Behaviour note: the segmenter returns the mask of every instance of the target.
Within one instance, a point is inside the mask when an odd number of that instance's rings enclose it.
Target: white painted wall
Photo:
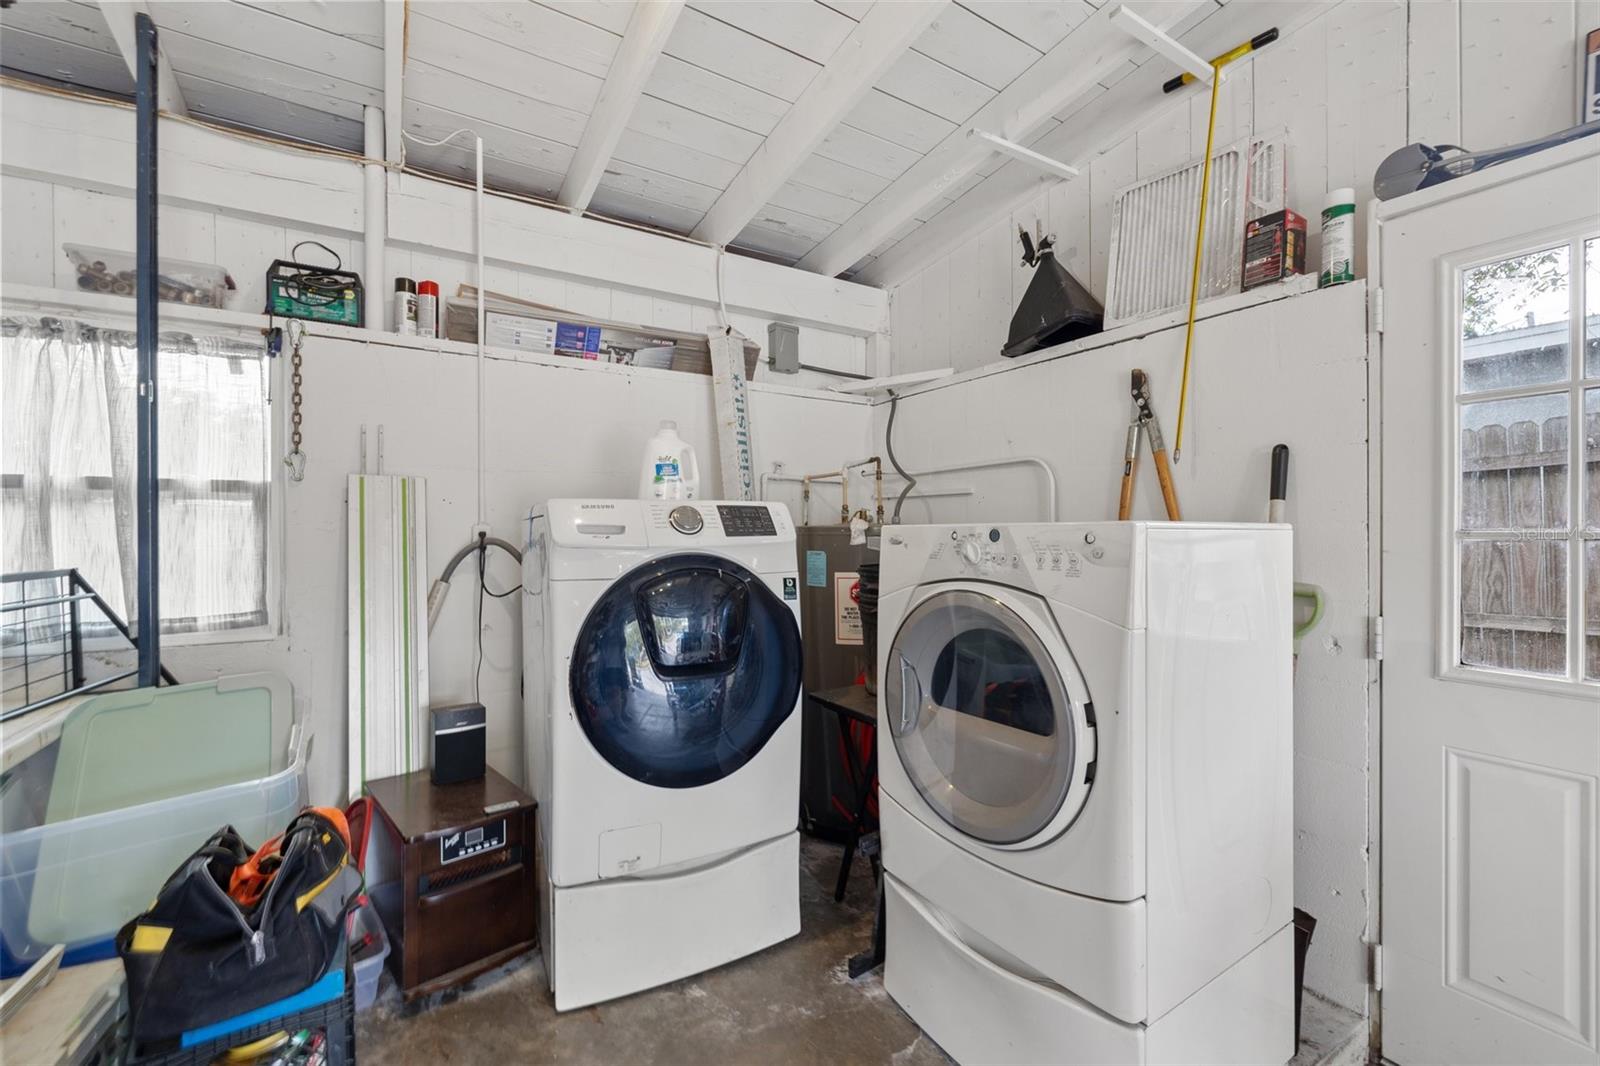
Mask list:
[[[330,246],[350,269],[363,269],[362,173],[354,158],[269,145],[172,119],[161,125],[162,256],[222,265],[239,285],[227,306],[256,313],[265,305],[265,272],[272,259],[289,258],[296,242],[312,238]],[[0,227],[0,284],[75,288],[76,276],[61,247],[70,242],[130,251],[133,246],[133,117],[131,109],[37,93],[7,85],[0,89]],[[486,198],[486,288],[595,317],[670,329],[700,331],[717,321],[716,253],[706,247],[493,195]],[[797,323],[803,363],[858,374],[867,371],[875,337],[887,327],[887,296],[881,291],[730,254],[723,263],[723,291],[732,324],[765,348],[770,321]],[[475,275],[473,200],[470,189],[409,174],[390,174],[385,276],[363,281],[389,291],[395,276],[436,279],[447,298]],[[839,379],[806,371],[777,379],[780,384],[819,388]],[[328,260],[308,247],[301,257],[314,264]]]
[[[1368,929],[1368,712],[1376,674],[1365,647],[1369,611],[1367,394],[1364,282],[1204,318],[1196,328],[1202,359],[1195,371],[1187,448],[1174,473],[1185,520],[1264,521],[1272,446],[1285,442],[1292,450],[1288,520],[1295,525],[1295,579],[1321,585],[1329,596],[1327,616],[1302,647],[1295,684],[1296,903],[1320,921],[1306,971],[1308,987],[1354,1010],[1365,1011],[1367,970],[1362,940]],[[915,389],[901,399],[894,426],[896,453],[906,469],[923,470],[950,463],[1019,455],[1041,455],[1060,478],[1062,518],[1092,520],[1116,516],[1128,411],[1128,375],[1134,366],[1147,370],[1169,440],[1183,345],[1183,328],[1173,327],[1065,356],[1018,361]],[[1042,481],[1037,471],[1019,468],[927,478],[922,485],[970,484],[978,490],[971,498],[906,503],[904,522],[1041,520]],[[1166,517],[1147,450],[1137,482],[1136,519]],[[882,442],[889,407],[874,410],[875,433]]]
[[[1412,142],[1460,144],[1481,149],[1521,142],[1578,122],[1578,59],[1584,33],[1600,26],[1600,0],[1348,0],[1231,68],[1219,101],[1216,144],[1284,130],[1289,134],[1290,207],[1309,219],[1308,270],[1320,263],[1319,215],[1328,189],[1354,186],[1358,202],[1357,274],[1365,276],[1366,214],[1375,168],[1390,151]],[[1101,299],[1105,293],[1112,203],[1118,188],[1201,156],[1206,134],[1208,91],[1195,85],[1140,129],[1119,131],[1096,152],[1080,177],[1051,185],[1001,215],[975,224],[970,237],[891,290],[894,372],[950,366],[962,370],[997,361],[1014,310],[1033,272],[1020,265],[1017,225],[1033,230],[1036,222],[1058,236],[1060,260]],[[1273,4],[1258,3],[1263,29],[1273,21]]]
[[[360,427],[385,428],[387,471],[428,477],[430,568],[435,574],[469,538],[476,514],[476,366],[461,344],[433,350],[377,332],[315,327],[305,349],[306,480],[284,485],[284,632],[273,640],[200,645],[169,642],[164,656],[180,678],[279,668],[294,682],[299,710],[318,736],[310,772],[314,800],[331,802],[343,788],[345,696],[345,478],[359,466]],[[598,317],[696,332],[715,323],[720,288],[733,324],[765,347],[768,321],[798,323],[803,361],[860,374],[888,321],[884,291],[732,255],[720,267],[710,248],[491,195],[486,230],[487,288]],[[495,534],[518,543],[520,518],[539,500],[559,495],[630,496],[636,491],[638,452],[661,418],[675,418],[687,439],[715,465],[709,376],[495,356],[487,359],[488,513]],[[161,125],[161,255],[224,265],[237,282],[230,328],[261,326],[266,266],[309,237],[329,245],[355,270],[363,264],[362,172],[353,157],[290,149],[167,118]],[[24,286],[76,293],[76,277],[60,246],[73,242],[124,250],[133,248],[133,112],[127,107],[64,98],[7,86],[0,89],[0,298],[9,303]],[[753,445],[759,470],[826,471],[869,451],[868,403],[815,390],[834,379],[816,373],[780,377],[761,370],[751,388]],[[367,281],[387,288],[393,275],[434,278],[446,294],[473,277],[474,216],[471,190],[405,173],[389,175],[387,277]],[[490,761],[516,780],[521,778],[516,599],[485,604],[482,696],[490,708]],[[475,635],[475,576],[462,567],[430,648],[431,698],[444,703],[470,697]],[[517,583],[516,568],[496,558],[490,583],[501,590]],[[798,509],[798,494],[781,487],[775,494]],[[167,306],[163,322],[178,323],[184,310]]]
[[[427,477],[428,567],[431,581],[470,537],[476,518],[476,360],[459,350],[440,352],[395,341],[348,339],[356,331],[340,331],[341,337],[312,334],[303,346],[306,479],[283,484],[283,632],[273,639],[199,644],[168,640],[162,659],[182,682],[257,670],[281,670],[294,685],[297,717],[314,731],[309,777],[312,802],[335,802],[344,790],[347,715],[347,476],[360,468],[361,428],[366,426],[369,469],[375,469],[378,427],[384,428],[385,471]],[[710,377],[550,360],[535,363],[492,357],[486,360],[487,516],[494,534],[521,547],[524,518],[536,503],[561,496],[630,497],[636,493],[640,451],[661,418],[671,418],[705,461],[706,495],[715,495],[718,484]],[[753,452],[759,470],[778,462],[793,471],[827,471],[870,451],[871,407],[865,400],[756,384],[750,390]],[[488,762],[516,782],[523,779],[519,597],[484,599],[481,698],[488,710]],[[441,705],[473,699],[477,600],[475,560],[460,566],[429,643],[430,703]],[[497,550],[490,555],[488,587],[503,592],[521,581],[516,562]],[[799,514],[798,487],[777,483],[770,494]],[[281,363],[274,395],[286,395]]]

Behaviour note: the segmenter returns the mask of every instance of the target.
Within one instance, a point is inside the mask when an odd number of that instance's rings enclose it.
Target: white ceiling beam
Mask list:
[[[870,8],[760,145],[692,233],[696,239],[723,246],[736,237],[900,57],[928,28],[947,5],[947,0],[906,0],[876,4]]]
[[[1129,35],[1172,61],[1182,70],[1190,74],[1198,81],[1209,84],[1213,76],[1213,67],[1209,62],[1151,23],[1124,5],[1117,8],[1111,15],[1112,22]]]
[[[1015,142],[982,130],[972,129],[969,135],[981,140],[997,151],[1062,178],[1073,178],[1078,176],[1079,172],[1077,168],[1042,154]]]
[[[147,5],[141,0],[100,0],[99,6],[112,36],[130,72],[137,82],[137,44],[135,30],[135,19],[138,14],[150,14]],[[164,49],[157,49],[157,108],[178,115],[188,115],[187,109]]]
[[[407,42],[407,0],[383,0],[384,25],[383,34],[384,151],[387,162],[398,163],[403,161],[404,98],[403,83]]]
[[[892,289],[985,229],[998,224],[1057,180],[1030,167],[1006,164],[945,210],[883,253],[851,280]],[[1125,78],[1033,144],[1033,149],[1086,169],[1091,159],[1176,106],[1188,107],[1193,92],[1164,94],[1160,75],[1142,71]],[[1280,41],[1335,7],[1340,0],[1277,0],[1267,11],[1256,5],[1229,4],[1195,30],[1192,40],[1196,47],[1220,50],[1262,28],[1263,15],[1269,16],[1280,30]]]
[[[576,214],[586,210],[640,96],[684,6],[683,0],[641,0],[634,8],[621,43],[613,59],[556,200]]]
[[[853,265],[946,189],[960,181],[980,165],[991,150],[987,144],[967,136],[967,130],[975,128],[994,132],[1003,138],[1020,141],[1088,89],[1144,50],[1111,21],[1112,11],[1102,8],[1010,83],[963,126],[954,131],[850,219],[799,260],[796,266],[833,277]],[[1162,29],[1177,25],[1196,8],[1216,8],[1212,0],[1136,0],[1136,6],[1160,15]]]

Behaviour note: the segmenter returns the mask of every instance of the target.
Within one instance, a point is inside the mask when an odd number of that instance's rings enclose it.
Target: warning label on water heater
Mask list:
[[[864,641],[859,603],[860,587],[858,574],[854,572],[839,572],[834,575],[835,642],[841,645],[862,645]]]

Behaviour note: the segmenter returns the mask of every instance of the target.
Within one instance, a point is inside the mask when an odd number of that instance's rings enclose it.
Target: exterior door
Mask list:
[[[1380,207],[1382,431],[1382,1041],[1384,1057],[1400,1063],[1596,1063],[1600,997],[1597,975],[1597,782],[1600,778],[1600,155],[1592,143],[1553,149]]]
[[[619,578],[592,608],[576,638],[570,672],[571,700],[579,723],[591,744],[613,767],[641,782],[669,789],[703,786],[733,774],[756,755],[795,709],[801,678],[801,640],[792,611],[758,577],[734,562],[709,555],[685,554],[656,559]]]
[[[895,636],[887,660],[883,705],[896,753],[912,785],[933,812],[960,833],[989,845],[1008,847],[1044,842],[1063,829],[1082,806],[1088,791],[1085,769],[1094,760],[1093,713],[1088,694],[1061,637],[1052,631],[1042,601],[1006,602],[1020,597],[979,587],[957,586],[931,595],[910,610]]]

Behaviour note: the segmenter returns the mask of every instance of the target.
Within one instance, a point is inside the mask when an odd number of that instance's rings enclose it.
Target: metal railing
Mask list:
[[[5,679],[0,684],[0,722],[9,721],[72,696],[102,689],[138,675],[137,667],[89,680],[84,661],[86,629],[102,631],[90,634],[86,639],[112,638],[118,633],[135,650],[139,643],[127,624],[75,568],[0,574],[0,662],[5,666]],[[179,682],[162,666],[159,677],[170,686]],[[101,617],[84,618],[86,606],[95,609]]]

